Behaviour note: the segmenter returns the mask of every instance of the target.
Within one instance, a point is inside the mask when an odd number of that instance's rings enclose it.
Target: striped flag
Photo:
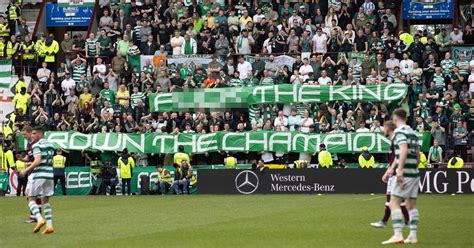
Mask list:
[[[12,61],[10,60],[0,60],[0,90],[4,89],[8,90],[10,87],[11,78],[12,72]]]

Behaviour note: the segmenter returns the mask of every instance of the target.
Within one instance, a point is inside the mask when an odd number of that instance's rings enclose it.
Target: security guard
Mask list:
[[[44,34],[42,34],[36,42],[34,47],[37,57],[38,68],[40,68],[42,63],[43,63],[46,55],[46,46],[45,48],[46,35]]]
[[[11,35],[15,34],[16,28],[16,23],[19,17],[20,15],[21,17],[21,10],[18,6],[18,3],[15,2],[14,4],[13,2],[8,5],[5,13],[7,14],[8,19],[10,27],[10,33]]]
[[[26,68],[26,75],[32,75],[31,71],[34,64],[35,56],[35,42],[31,41],[29,36],[27,35],[22,43],[21,47],[23,60],[23,64]]]
[[[318,160],[319,166],[324,168],[328,168],[333,166],[333,162],[331,153],[326,150],[326,148],[325,144],[321,144],[319,148],[320,152],[318,154]]]
[[[0,36],[1,38],[8,39],[9,36],[10,38],[10,29],[8,24],[4,18],[0,16]]]
[[[225,167],[230,168],[235,168],[237,164],[237,159],[232,155],[234,154],[230,153],[229,152],[228,157],[224,158],[224,163]]]
[[[12,35],[10,39],[11,40],[7,42],[6,49],[6,54],[8,59],[12,59],[14,60],[13,62],[18,59],[18,57],[17,55],[20,50],[21,43],[20,45],[20,43],[16,41],[16,36],[14,35]]]
[[[362,152],[359,157],[358,159],[360,167],[363,168],[373,168],[373,167],[375,163],[374,156],[368,151],[368,147],[365,146],[361,148]]]
[[[135,167],[135,163],[134,159],[130,155],[127,149],[126,148],[123,152],[121,157],[119,157],[118,162],[118,167],[120,171],[120,176],[122,180],[122,195],[125,195],[126,192],[128,196],[129,195],[131,194],[131,180],[133,172],[133,170]],[[127,191],[125,191],[125,188],[127,188]]]
[[[419,146],[419,161],[418,168],[426,168],[426,166],[428,163],[427,157],[426,157],[421,148],[421,146]]]
[[[48,70],[49,68],[52,72],[56,72],[56,55],[59,51],[59,44],[55,39],[54,41],[54,37],[51,33],[49,37],[46,41],[44,48],[45,52],[45,56],[44,63],[45,61],[48,65]]]
[[[26,162],[22,161],[22,158],[26,155],[24,154],[17,154],[16,157],[17,160],[16,160],[14,168],[15,168],[17,176],[17,182],[18,180],[17,186],[17,190],[16,195],[19,196],[22,194],[25,196],[25,192],[28,180],[28,176],[25,176],[23,177],[19,174],[26,169]]]
[[[458,169],[463,168],[464,164],[464,162],[462,158],[458,155],[456,154],[448,161],[447,168],[456,169]]]
[[[6,53],[5,52],[6,43],[4,38],[0,36],[0,57],[5,57]]]
[[[58,150],[57,149],[56,154],[53,158],[54,183],[55,188],[59,179],[62,189],[62,195],[66,195],[65,175],[65,169],[66,157],[62,155],[62,150]]]
[[[178,148],[178,152],[174,154],[173,161],[174,165],[180,166],[182,162],[182,161],[186,161],[189,165],[190,161],[190,159],[188,154],[184,153],[184,146],[180,145]]]
[[[302,168],[308,168],[309,166],[309,162],[305,160],[295,160],[293,164],[293,168],[299,169]]]
[[[165,168],[161,167],[158,167],[158,170],[157,170],[159,177],[157,181],[156,180],[157,190],[158,194],[164,195],[162,194],[167,194],[172,185],[173,181],[173,179],[169,170]]]

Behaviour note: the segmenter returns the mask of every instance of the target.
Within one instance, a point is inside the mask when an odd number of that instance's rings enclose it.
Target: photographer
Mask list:
[[[99,188],[99,194],[101,194],[105,195],[107,192],[108,187],[110,187],[109,194],[112,195],[116,195],[116,185],[118,184],[118,180],[117,171],[112,164],[113,163],[107,162],[102,166],[101,171],[101,172],[98,177],[101,182]]]

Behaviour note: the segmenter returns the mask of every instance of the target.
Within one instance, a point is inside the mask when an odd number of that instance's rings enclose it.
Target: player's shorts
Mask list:
[[[397,183],[399,182],[395,181],[395,185],[393,190],[392,192],[392,196],[394,196],[398,197],[402,199],[416,199],[418,194],[419,188],[419,184],[420,178],[418,177],[404,177],[404,179],[402,183]]]
[[[32,180],[31,187],[29,191],[29,196],[38,197],[48,197],[53,195],[54,193],[54,181],[50,179],[34,179],[36,180]]]
[[[392,175],[388,180],[387,183],[387,187],[386,194],[389,195],[393,192],[393,190],[396,180],[396,176]]]
[[[29,196],[30,194],[30,192],[29,194],[31,186],[33,179],[31,178],[33,178],[31,174],[29,176],[28,174],[28,179],[27,184],[25,190],[26,195]]]

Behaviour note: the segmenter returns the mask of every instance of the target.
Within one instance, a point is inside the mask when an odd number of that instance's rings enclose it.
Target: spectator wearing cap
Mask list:
[[[72,77],[70,72],[66,72],[66,77],[61,83],[61,88],[64,94],[62,94],[66,97],[70,95],[72,90],[73,91],[74,91],[76,86],[76,83]]]

